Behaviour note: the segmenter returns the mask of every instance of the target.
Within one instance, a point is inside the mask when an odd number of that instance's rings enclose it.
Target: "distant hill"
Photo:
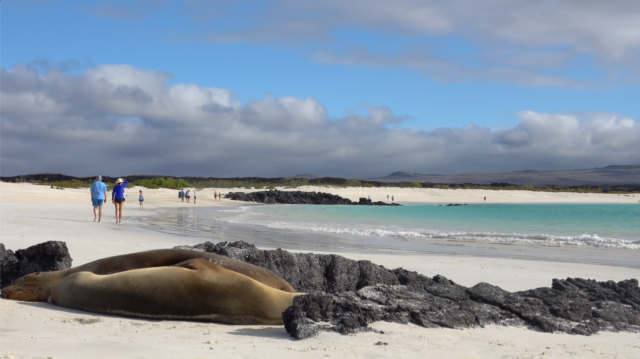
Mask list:
[[[323,177],[321,176],[320,176],[312,174],[299,174],[291,178],[301,179],[300,178],[312,179],[321,178]]]
[[[635,184],[640,183],[640,166],[629,165],[623,166],[613,165],[608,167],[591,169],[573,170],[544,171],[530,170],[496,173],[472,173],[448,175],[426,174],[399,172],[394,172],[384,177],[367,179],[372,181],[387,182],[415,182],[446,183],[450,184],[461,183],[486,184],[495,183],[509,183],[519,185],[557,185],[572,186],[590,184]]]

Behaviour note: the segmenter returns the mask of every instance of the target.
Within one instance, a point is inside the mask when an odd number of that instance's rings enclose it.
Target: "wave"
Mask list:
[[[223,209],[217,210],[218,212],[233,213],[243,213],[241,214],[249,213],[248,208],[249,207],[238,207],[240,208],[227,209]]]
[[[249,221],[227,218],[216,218],[220,220],[231,223],[257,225],[274,229],[324,233],[344,235],[374,236],[392,238],[439,239],[462,240],[469,240],[483,242],[518,244],[529,244],[560,247],[565,246],[585,246],[605,248],[634,249],[640,249],[640,240],[630,240],[614,238],[601,237],[596,234],[562,235],[540,234],[501,233],[493,232],[453,231],[435,231],[420,229],[413,229],[409,230],[368,227],[341,227],[302,223],[298,224],[278,221],[269,222],[261,221]]]

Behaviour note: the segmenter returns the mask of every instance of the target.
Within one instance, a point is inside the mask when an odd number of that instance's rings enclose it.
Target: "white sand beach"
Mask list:
[[[565,358],[574,357],[597,358],[640,358],[640,334],[603,332],[589,337],[575,335],[542,333],[524,328],[495,326],[463,330],[445,329],[427,329],[413,325],[403,325],[379,322],[371,326],[385,333],[365,333],[349,336],[323,332],[318,337],[299,341],[291,339],[282,326],[235,326],[209,323],[147,320],[104,315],[69,309],[46,303],[34,303],[0,300],[0,358],[138,358],[273,357],[336,358],[351,357],[374,358]],[[238,206],[237,201],[213,201],[213,189],[198,190],[198,204],[179,202],[176,191],[164,189],[152,190],[144,189],[145,209],[139,212],[136,194],[140,188],[127,189],[132,201],[126,202],[122,225],[115,225],[112,204],[106,205],[102,223],[94,223],[88,188],[59,190],[25,183],[17,184],[0,182],[0,241],[9,249],[16,250],[49,240],[66,241],[74,266],[105,257],[146,250],[202,243],[207,238],[185,237],[151,231],[132,219],[148,211],[169,207]],[[467,287],[484,281],[512,291],[551,285],[552,278],[578,277],[614,281],[640,277],[640,269],[575,263],[538,261],[458,255],[339,253],[353,259],[366,259],[389,268],[403,267],[430,276],[441,274]],[[640,195],[557,193],[521,191],[454,190],[399,188],[333,188],[305,186],[294,190],[330,192],[353,200],[370,195],[373,201],[386,200],[386,194],[395,196],[397,202],[468,203],[482,202],[484,197],[491,203],[639,203]],[[254,191],[243,189],[221,189],[224,193],[234,191]],[[383,346],[373,345],[381,341],[389,344]]]

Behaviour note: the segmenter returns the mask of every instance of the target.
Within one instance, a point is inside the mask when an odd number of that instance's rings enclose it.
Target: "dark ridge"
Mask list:
[[[564,332],[570,334],[589,335],[602,331],[640,332],[640,290],[637,279],[601,282],[580,278],[554,279],[552,286],[517,292],[509,292],[487,283],[480,283],[468,289],[438,274],[432,278],[401,268],[390,270],[365,260],[355,261],[336,255],[321,255],[310,253],[290,253],[281,249],[271,250],[258,250],[255,246],[242,241],[232,243],[222,242],[215,244],[208,242],[194,246],[181,246],[176,248],[200,250],[226,256],[268,269],[285,279],[297,290],[309,294],[296,297],[293,305],[283,313],[286,331],[299,340],[317,335],[321,331],[334,331],[345,335],[369,330],[368,325],[376,321],[385,321],[405,324],[410,323],[425,327],[463,328],[482,327],[492,324],[511,326],[526,326],[531,329],[547,332]]]
[[[315,175],[311,174],[299,174],[291,178],[296,178],[296,179],[300,178],[313,179],[322,178],[322,176]]]
[[[541,171],[533,169],[518,171],[495,173],[466,173],[447,175],[441,175],[399,172],[394,172],[385,177],[373,178],[367,180],[389,183],[402,182],[436,182],[446,184],[459,184],[463,183],[488,184],[492,182],[499,183],[509,183],[517,185],[525,185],[542,186],[546,185],[565,186],[598,185],[640,185],[640,165],[612,165],[602,168],[567,170]]]

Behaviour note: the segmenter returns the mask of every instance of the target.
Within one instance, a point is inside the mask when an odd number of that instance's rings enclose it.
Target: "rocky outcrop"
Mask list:
[[[253,264],[270,270],[287,281],[299,292],[310,292],[319,291],[331,293],[339,293],[358,290],[369,285],[380,284],[387,284],[394,285],[401,284],[397,276],[385,268],[374,264],[368,261],[354,261],[338,255],[321,255],[309,253],[291,253],[281,249],[271,250],[258,250],[254,245],[241,241],[231,243],[223,242],[216,244],[208,242],[191,248],[221,255]],[[185,249],[189,247],[188,246],[175,247]]]
[[[253,245],[241,241],[231,243],[223,242],[216,244],[209,242],[192,247],[184,246],[180,247],[220,254],[266,268],[281,276],[299,291],[309,294],[295,298],[294,305],[283,313],[286,330],[298,340],[316,335],[320,331],[333,331],[346,334],[369,330],[367,325],[379,320],[400,323],[411,323],[425,327],[463,328],[482,327],[489,324],[520,325],[547,332],[561,331],[571,334],[589,335],[602,330],[640,332],[640,290],[637,279],[602,282],[577,278],[554,279],[551,288],[541,288],[512,293],[487,283],[480,283],[470,288],[462,286],[442,276],[429,277],[400,268],[391,270],[367,261],[354,261],[338,255],[322,255],[307,253],[291,253],[281,250],[259,250]]]
[[[349,199],[327,193],[317,192],[289,191],[270,190],[264,191],[248,193],[240,192],[229,192],[224,197],[232,200],[270,204],[304,204],[327,205],[360,205],[383,206],[401,206],[396,203],[386,203],[381,201],[373,202],[369,199],[365,198],[360,198],[358,202],[354,202]]]
[[[4,244],[0,243],[0,289],[10,285],[17,279],[23,276],[31,273],[62,270],[70,268],[72,263],[72,259],[69,253],[65,242],[57,241],[48,241],[14,252],[5,248]]]

